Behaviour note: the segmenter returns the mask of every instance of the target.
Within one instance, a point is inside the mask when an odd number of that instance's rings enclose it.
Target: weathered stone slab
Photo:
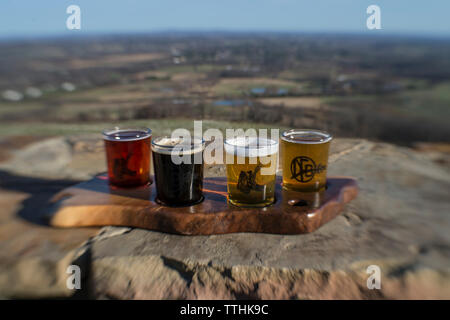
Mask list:
[[[6,165],[1,164],[0,191],[0,297],[41,297],[74,295],[65,288],[66,266],[75,261],[82,269],[82,289],[74,294],[95,298],[322,298],[369,298],[431,298],[450,299],[450,198],[450,171],[448,166],[434,161],[435,157],[397,146],[354,139],[335,139],[332,144],[329,169],[330,175],[357,176],[360,192],[357,198],[346,206],[342,214],[313,233],[301,235],[283,235],[242,233],[207,236],[183,236],[138,229],[108,227],[102,229],[100,235],[93,237],[99,230],[94,228],[60,229],[39,225],[40,208],[52,195],[76,181],[77,177],[88,177],[105,170],[103,163],[91,159],[103,157],[101,147],[88,149],[98,143],[94,140],[77,139],[87,144],[76,149],[68,141],[72,157],[63,164],[60,171],[51,171],[51,164],[35,163],[36,172],[26,167],[26,161],[18,161],[22,155],[32,156],[31,149],[37,153],[39,149],[32,145],[19,152],[12,153]],[[373,263],[381,268],[381,290],[369,290],[366,284],[368,276],[365,269]],[[205,176],[224,176],[224,166],[208,167]]]

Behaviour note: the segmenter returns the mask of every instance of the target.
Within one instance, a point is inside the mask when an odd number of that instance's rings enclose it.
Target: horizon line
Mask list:
[[[387,31],[383,29],[379,30],[349,31],[341,30],[340,31],[332,30],[309,30],[305,31],[297,30],[271,30],[219,29],[221,28],[207,30],[203,29],[189,29],[167,28],[168,29],[144,30],[133,30],[127,31],[121,30],[97,31],[67,30],[60,32],[55,32],[39,34],[28,34],[24,33],[7,35],[0,33],[0,41],[4,41],[39,40],[56,40],[69,35],[78,39],[85,37],[99,37],[135,35],[138,36],[173,34],[171,35],[195,34],[199,35],[204,34],[256,34],[260,35],[269,34],[292,35],[323,35],[356,36],[379,37],[398,37],[424,39],[449,40],[450,34],[442,33],[419,32],[409,31]]]

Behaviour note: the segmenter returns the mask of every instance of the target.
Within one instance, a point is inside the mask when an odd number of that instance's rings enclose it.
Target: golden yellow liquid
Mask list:
[[[328,164],[328,159],[329,149],[331,141],[314,143],[303,143],[299,138],[299,141],[287,141],[282,138],[281,141],[282,168],[283,172],[283,188],[290,190],[305,192],[321,191],[326,185],[326,176]]]
[[[227,173],[227,182],[228,196],[230,203],[238,206],[255,207],[263,207],[275,203],[275,190],[277,159],[277,153],[263,157],[239,157],[234,154],[233,163],[226,165]]]

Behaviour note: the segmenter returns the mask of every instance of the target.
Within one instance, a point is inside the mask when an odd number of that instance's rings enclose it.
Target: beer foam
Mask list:
[[[181,138],[174,138],[164,137],[160,139],[159,139],[157,143],[157,145],[167,147],[172,147],[176,145],[181,144],[184,140]]]
[[[151,135],[151,131],[150,129],[146,130],[142,129],[112,129],[110,130],[106,130],[103,132],[103,136],[105,140],[121,142],[125,142],[134,141],[145,139],[150,137]]]
[[[263,157],[272,155],[278,152],[278,142],[274,140],[270,139],[261,138],[253,137],[237,137],[235,138],[227,139],[224,145],[226,153],[240,157]]]
[[[203,140],[195,138],[191,140],[186,140],[180,137],[161,137],[156,139],[152,141],[152,151],[164,154],[172,155],[173,151],[174,153],[180,155],[185,155],[194,154],[198,152],[203,151],[204,145]]]

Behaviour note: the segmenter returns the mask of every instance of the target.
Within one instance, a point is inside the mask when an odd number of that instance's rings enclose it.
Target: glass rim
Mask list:
[[[224,148],[226,153],[234,155],[240,157],[261,157],[270,156],[279,152],[279,141],[270,138],[266,138],[251,136],[236,136],[238,137],[227,138],[224,142]],[[262,140],[269,143],[256,144],[240,145],[236,143],[230,143],[233,141],[247,138],[253,138],[258,140],[258,142]]]
[[[322,130],[312,129],[291,129],[283,131],[280,138],[284,141],[289,142],[300,144],[321,144],[329,142],[333,139],[333,136],[327,132]],[[322,137],[322,140],[318,141],[298,140],[293,139],[288,137],[288,136],[293,134],[305,134],[314,135]]]
[[[103,138],[104,140],[121,142],[130,141],[134,141],[148,138],[152,136],[152,131],[150,128],[144,127],[121,127],[117,126],[112,128],[107,128],[102,131]],[[115,139],[114,136],[115,133],[125,132],[129,132],[127,131],[137,131],[142,133],[142,136],[138,136],[134,138],[129,138],[121,140],[122,139]]]
[[[266,138],[247,136],[236,136],[238,137],[234,137],[225,139],[224,144],[233,147],[248,149],[252,149],[252,150],[265,148],[268,147],[276,145],[280,143],[276,140],[270,138]],[[257,144],[256,146],[254,145],[243,146],[235,144],[230,143],[231,140],[241,139],[245,139],[246,138],[254,138],[260,140],[270,141],[272,143],[268,144],[260,144],[262,145]]]
[[[152,139],[152,143],[151,141],[152,146],[156,146],[156,147],[168,150],[173,149],[176,147],[184,146],[182,144],[168,145],[160,144],[157,142],[163,139],[172,139],[172,137],[168,136],[161,136],[156,138]],[[196,148],[200,146],[204,146],[206,142],[203,138],[199,138],[195,137],[191,139],[191,149],[192,148]],[[196,143],[192,143],[195,140],[200,142]],[[188,144],[184,145],[185,146],[188,146],[186,145]]]

